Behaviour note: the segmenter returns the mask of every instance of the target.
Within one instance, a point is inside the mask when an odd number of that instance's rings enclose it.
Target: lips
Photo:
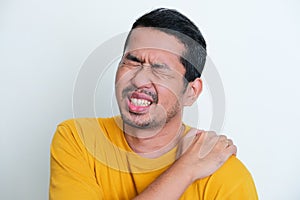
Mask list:
[[[140,114],[144,113],[148,111],[150,107],[153,102],[153,101],[152,97],[148,95],[143,92],[134,92],[129,96],[128,107],[130,112],[137,113],[137,114],[140,113]]]

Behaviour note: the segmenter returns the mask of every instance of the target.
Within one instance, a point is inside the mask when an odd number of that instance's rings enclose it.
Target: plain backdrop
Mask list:
[[[226,98],[226,116],[222,131],[234,140],[238,147],[238,156],[244,163],[252,174],[261,200],[279,200],[284,199],[295,200],[300,199],[300,149],[299,137],[300,109],[299,77],[300,71],[300,27],[299,0],[251,0],[243,1],[235,0],[219,1],[215,0],[205,1],[198,0],[182,1],[177,0],[161,1],[142,1],[132,0],[128,1],[64,0],[0,0],[0,144],[0,200],[37,200],[48,199],[49,173],[49,147],[57,125],[62,121],[73,117],[72,103],[73,87],[82,64],[96,48],[111,37],[129,30],[131,25],[136,18],[154,8],[161,7],[175,8],[185,14],[197,24],[207,40],[209,56],[213,61],[222,79]],[[204,91],[196,105],[199,110],[192,109],[192,115],[186,116],[187,121],[196,118],[201,120],[195,124],[203,128],[208,128],[212,110],[209,101],[209,91]],[[103,98],[112,98],[108,93],[96,94],[98,116],[107,116],[111,114],[105,107]],[[105,78],[100,80],[98,87],[113,90],[113,78]],[[109,74],[113,77],[113,67]]]

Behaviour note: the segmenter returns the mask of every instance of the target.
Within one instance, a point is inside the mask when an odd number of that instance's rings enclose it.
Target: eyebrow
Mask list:
[[[135,56],[129,53],[126,55],[126,59],[136,62],[142,63],[140,62],[142,61]]]
[[[163,63],[155,63],[151,64],[152,67],[156,67],[168,69],[170,70],[170,68],[167,64]]]
[[[127,59],[134,62],[142,63],[142,60],[141,60],[137,57],[130,53],[129,53],[124,57]],[[170,68],[167,64],[163,63],[154,63],[149,65],[151,65],[151,66],[155,68],[155,67],[164,68],[170,70]]]

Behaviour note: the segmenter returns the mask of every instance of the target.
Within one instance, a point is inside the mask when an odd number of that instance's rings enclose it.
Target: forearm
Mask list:
[[[175,162],[171,167],[162,174],[144,190],[144,191],[134,198],[134,200],[155,199],[165,199],[172,200],[179,199],[181,196],[185,191],[189,185],[193,182],[191,177],[188,175],[186,173],[182,166],[178,163]]]

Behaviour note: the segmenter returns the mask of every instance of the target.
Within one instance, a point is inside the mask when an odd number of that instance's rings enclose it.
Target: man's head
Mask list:
[[[185,46],[185,50],[181,56],[180,60],[186,70],[185,77],[186,81],[189,82],[195,80],[195,78],[200,77],[204,67],[206,59],[206,42],[197,26],[190,20],[185,16],[175,10],[162,8],[158,8],[140,17],[136,21],[132,26],[131,30],[127,38],[125,45],[125,50],[132,31],[133,30],[140,27],[150,27],[162,31],[166,33],[174,36]]]
[[[127,38],[122,59],[119,66],[116,76],[116,95],[120,111],[125,124],[138,128],[160,128],[171,121],[175,121],[181,124],[182,116],[183,106],[190,105],[196,100],[202,89],[202,83],[200,76],[204,65],[206,53],[205,48],[205,42],[198,28],[189,20],[184,16],[176,11],[164,9],[157,9],[139,18],[134,24]],[[191,36],[197,40],[191,39]]]

